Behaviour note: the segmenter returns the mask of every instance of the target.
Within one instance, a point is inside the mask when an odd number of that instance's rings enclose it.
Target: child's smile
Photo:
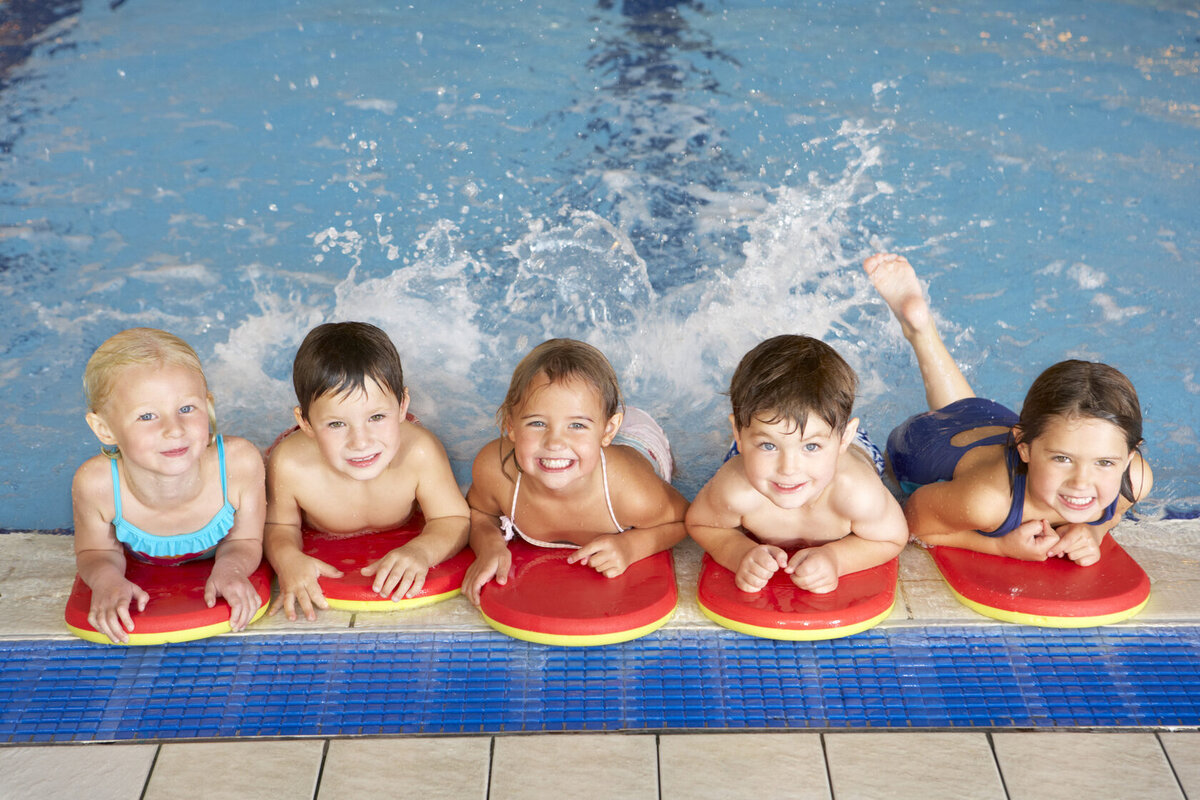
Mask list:
[[[522,472],[534,477],[548,489],[563,489],[579,479],[591,475],[599,463],[602,448],[608,444],[619,426],[620,415],[606,420],[598,389],[581,380],[552,381],[540,374],[531,384],[521,404],[516,410],[508,426],[508,437],[513,444],[516,461]]]
[[[1018,444],[1018,452],[1028,465],[1028,494],[1035,502],[1052,509],[1067,522],[1076,523],[1090,522],[1099,518],[1104,510],[1119,494],[1124,473],[1133,455],[1127,448],[1125,437],[1119,428],[1108,421],[1094,418],[1080,419],[1055,418],[1033,442]]]
[[[399,448],[401,426],[404,422],[408,399],[406,393],[402,401],[369,377],[364,382],[364,391],[347,394],[326,393],[315,399],[309,406],[308,420],[300,423],[315,439],[325,462],[336,471],[354,480],[369,480],[379,476],[393,460]]]
[[[735,436],[742,459],[742,467],[750,485],[778,507],[786,509],[800,508],[819,496],[832,481],[836,472],[838,458],[844,449],[840,438],[827,423],[811,415],[802,431],[794,422],[784,419],[769,423],[756,416],[749,425],[739,431],[735,426]]]

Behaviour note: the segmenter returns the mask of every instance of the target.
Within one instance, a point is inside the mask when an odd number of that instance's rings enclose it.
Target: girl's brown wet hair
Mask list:
[[[851,418],[857,383],[855,372],[834,349],[820,340],[801,335],[781,335],[763,341],[743,356],[734,373],[729,391],[735,424],[739,430],[748,427],[756,417],[769,425],[786,419],[802,431],[811,414],[825,421],[833,431],[840,434]]]
[[[596,388],[600,396],[605,421],[624,409],[616,374],[606,357],[596,348],[578,340],[559,338],[545,341],[524,357],[514,370],[506,396],[496,415],[497,424],[503,434],[508,434],[510,421],[537,376],[542,373],[552,383],[579,379]]]
[[[210,445],[216,442],[217,428],[214,401],[211,393],[207,391],[207,381],[199,358],[191,346],[174,334],[157,329],[138,327],[124,330],[112,336],[99,346],[89,359],[82,378],[88,412],[100,413],[112,392],[121,370],[131,366],[163,364],[192,369],[201,376],[205,384],[210,432]],[[115,456],[116,450],[105,449],[106,455]]]
[[[1128,451],[1137,451],[1143,440],[1143,419],[1137,393],[1129,379],[1118,370],[1106,364],[1076,360],[1066,360],[1049,367],[1038,376],[1027,393],[1014,433],[1015,442],[1031,442],[1037,439],[1054,418],[1099,419],[1112,423],[1123,433]],[[1121,494],[1132,502],[1135,498],[1128,469],[1123,476]],[[1027,464],[1018,458],[1014,469],[1022,473],[1027,471]]]
[[[298,349],[293,365],[293,383],[302,417],[307,420],[310,406],[318,398],[328,393],[339,395],[363,390],[368,377],[389,391],[402,403],[405,388],[400,357],[392,341],[382,329],[365,322],[337,322],[318,325],[308,333]]]

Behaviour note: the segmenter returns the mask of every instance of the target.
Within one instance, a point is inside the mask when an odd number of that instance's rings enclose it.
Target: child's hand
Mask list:
[[[476,553],[476,558],[468,568],[464,577],[462,590],[472,604],[478,607],[480,603],[480,591],[485,584],[494,578],[499,585],[505,585],[508,579],[512,561],[511,554],[505,544],[488,553]]]
[[[407,545],[391,551],[375,562],[361,569],[361,574],[365,576],[375,576],[372,586],[373,591],[384,597],[390,597],[395,602],[418,595],[422,589],[430,567],[420,555],[408,549]]]
[[[1066,556],[1079,566],[1089,566],[1096,563],[1100,560],[1100,552],[1099,543],[1093,535],[1091,526],[1071,523],[1059,527],[1055,532],[1058,537],[1058,542],[1051,547],[1047,554],[1050,557]]]
[[[1044,518],[1025,522],[1012,531],[1000,538],[999,545],[1003,555],[1023,560],[1034,561],[1045,561],[1049,552],[1060,539]]]
[[[836,589],[839,581],[838,568],[836,559],[830,551],[823,547],[812,547],[799,550],[790,560],[788,567],[793,583],[799,588],[818,594],[828,593]]]
[[[589,566],[608,578],[614,578],[622,574],[629,566],[631,559],[619,535],[608,534],[599,536],[573,552],[567,559],[568,563]]]
[[[280,589],[278,602],[269,613],[274,616],[282,607],[288,619],[294,622],[297,618],[295,606],[298,603],[306,618],[313,622],[316,618],[314,607],[327,610],[329,606],[318,583],[319,576],[342,577],[343,573],[331,565],[307,555],[297,549],[278,559],[275,566]]]
[[[230,626],[234,632],[243,630],[249,623],[261,605],[261,597],[247,578],[238,574],[218,559],[205,586],[204,597],[206,605],[210,608],[214,607],[218,596],[224,598],[231,608]]]
[[[129,610],[130,603],[136,602],[138,612],[144,611],[149,599],[148,593],[122,576],[92,587],[92,596],[88,619],[90,625],[116,643],[129,643],[129,633],[135,629]]]
[[[772,576],[780,569],[785,569],[788,564],[786,551],[772,545],[760,544],[749,550],[743,558],[735,575],[735,584],[741,591],[751,593],[761,591],[767,584]]]

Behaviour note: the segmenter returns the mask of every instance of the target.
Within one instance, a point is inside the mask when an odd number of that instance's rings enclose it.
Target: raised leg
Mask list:
[[[957,400],[976,396],[945,346],[938,332],[914,270],[905,257],[900,255],[883,253],[869,257],[864,263],[864,269],[900,324],[904,335],[912,347],[922,376],[929,408],[934,411]]]

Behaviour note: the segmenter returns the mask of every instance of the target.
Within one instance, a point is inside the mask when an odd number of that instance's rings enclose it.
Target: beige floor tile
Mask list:
[[[731,798],[761,798],[786,797],[790,800],[828,800],[830,793],[820,735],[809,733],[771,733],[761,734],[725,733],[727,734],[663,735],[659,740],[660,800],[727,800]]]
[[[1177,778],[1187,797],[1200,798],[1200,732],[1188,732],[1160,733],[1158,735]]]
[[[1099,800],[1137,798],[1141,800],[1182,800],[1183,796],[1158,739],[1153,733],[1034,732],[1030,733],[995,733],[992,742],[1011,800]]]
[[[942,580],[938,579],[928,581],[906,581],[901,586],[904,599],[912,619],[925,623],[949,623],[957,625],[968,624],[995,624],[995,621],[981,615],[960,603]]]
[[[311,800],[315,791],[325,744],[323,740],[283,741],[240,740],[225,742],[163,743],[146,791],[145,800],[175,800],[188,797],[202,797],[207,800]]]
[[[1131,620],[1131,624],[1144,623],[1170,623],[1195,622],[1200,608],[1200,579],[1186,581],[1157,581],[1152,583],[1150,595],[1146,605],[1140,613]]]
[[[342,633],[349,631],[353,626],[354,612],[334,610],[317,610],[317,620],[309,621],[298,612],[296,621],[289,621],[282,610],[272,617],[269,608],[267,613],[245,631],[243,635],[267,634],[272,635],[287,634]]]
[[[574,800],[656,800],[658,796],[657,756],[656,739],[653,735],[597,734],[562,734],[552,735],[497,737],[494,742],[489,800],[544,800],[562,798]]]
[[[911,542],[900,553],[899,577],[902,581],[907,580],[940,580],[940,576],[933,561],[925,547]]]
[[[485,631],[490,630],[478,611],[462,594],[435,604],[409,610],[362,611],[355,614],[352,627],[357,630],[375,630],[382,629],[409,632],[437,632],[449,630],[462,631]]]
[[[1003,800],[1005,793],[986,735],[981,733],[951,733],[890,732],[886,733],[838,733],[825,735],[825,748],[834,797],[839,799],[852,798],[859,800],[891,800],[895,798],[920,798],[924,800],[958,800],[965,797],[974,800]]]
[[[487,737],[458,738],[347,739],[330,741],[317,800],[341,800],[345,798],[420,798],[424,800],[486,800],[491,740]]]
[[[86,797],[90,800],[138,800],[141,796],[158,747],[152,745],[82,745],[74,746],[0,748],[0,796],[7,800],[47,800],[51,798]]]
[[[75,566],[72,536],[28,533],[0,534],[0,637],[71,638],[63,618],[66,603],[75,578]]]

